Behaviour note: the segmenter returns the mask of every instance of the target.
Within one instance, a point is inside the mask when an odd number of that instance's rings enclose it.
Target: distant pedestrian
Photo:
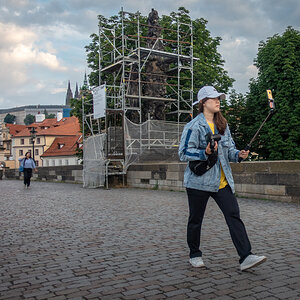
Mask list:
[[[36,171],[37,171],[37,169],[34,161],[31,156],[31,152],[27,152],[24,158],[19,158],[19,160],[22,167],[23,165],[24,171],[24,186],[25,188],[29,188],[33,170]]]
[[[247,158],[249,151],[242,150],[240,151],[236,149],[226,120],[220,112],[220,100],[225,98],[225,94],[216,92],[218,91],[212,86],[205,86],[199,90],[195,104],[199,104],[199,114],[185,126],[182,135],[179,150],[179,154],[180,160],[189,162],[184,174],[184,185],[187,191],[189,207],[189,216],[187,230],[187,240],[190,251],[190,262],[193,267],[203,267],[202,253],[200,249],[200,239],[201,227],[205,210],[209,197],[213,198],[223,213],[230,232],[231,237],[235,247],[240,257],[240,269],[245,270],[255,266],[265,261],[267,257],[253,255],[251,251],[251,245],[244,224],[241,219],[238,203],[234,193],[234,183],[231,168],[229,162],[238,162],[239,157],[244,159]],[[212,148],[209,141],[213,143]]]

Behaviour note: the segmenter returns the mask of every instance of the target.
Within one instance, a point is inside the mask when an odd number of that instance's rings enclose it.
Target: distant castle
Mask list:
[[[65,105],[69,107],[71,106],[71,99],[78,99],[80,98],[80,94],[78,88],[78,84],[76,81],[76,87],[74,97],[70,86],[70,79],[68,82],[68,86],[66,96]],[[85,71],[84,81],[83,86],[89,87],[88,86],[88,82],[86,73]]]

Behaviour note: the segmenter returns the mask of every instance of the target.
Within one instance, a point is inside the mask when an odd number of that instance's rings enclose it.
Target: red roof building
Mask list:
[[[52,136],[61,136],[78,135],[80,132],[80,125],[78,120],[76,117],[72,116],[73,117],[68,117],[64,118],[59,121],[55,119],[46,119],[43,121],[39,123],[33,123],[27,126],[23,126],[26,127],[15,135],[17,137],[23,137],[30,136],[30,131],[32,127],[34,127],[36,131],[36,136],[40,136],[38,135],[45,136],[43,135]],[[24,125],[20,125],[18,126],[22,126]]]
[[[80,163],[76,155],[78,149],[82,148],[82,136],[77,135],[77,136],[60,137],[55,139],[51,145],[41,156],[44,166],[51,166],[72,165],[76,165]]]
[[[2,123],[1,125],[0,123],[0,165],[4,167],[11,168],[15,168],[16,166],[15,159],[14,161],[12,142],[12,137],[19,133],[21,131],[26,127],[25,125],[9,124]]]
[[[9,134],[12,136],[14,136],[26,128],[26,125],[12,124],[6,123],[5,125],[8,129],[9,130]]]
[[[31,136],[31,130],[33,126],[35,130],[34,149],[33,155],[38,167],[39,166],[44,166],[42,158],[44,153],[51,147],[56,138],[60,138],[63,140],[71,136],[73,140],[77,139],[81,135],[80,130],[80,125],[78,119],[73,116],[71,117],[65,117],[58,121],[57,119],[46,119],[41,122],[36,122],[29,125],[24,128],[18,132],[13,136],[15,152],[15,160],[18,161],[18,158],[24,156],[27,151],[33,152],[33,146]]]

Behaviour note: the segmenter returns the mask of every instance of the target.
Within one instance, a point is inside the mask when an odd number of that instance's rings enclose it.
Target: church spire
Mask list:
[[[88,82],[86,72],[85,70],[84,82],[83,85],[87,87],[88,87]]]
[[[74,96],[75,99],[79,99],[79,93],[78,88],[78,84],[76,81],[76,88]]]
[[[71,102],[70,104],[70,99],[74,98],[73,97],[73,95],[70,85],[70,79],[68,82],[68,87],[66,97],[66,101],[65,105],[70,106]]]

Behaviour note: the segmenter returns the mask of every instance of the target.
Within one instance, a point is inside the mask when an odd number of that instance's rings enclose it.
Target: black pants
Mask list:
[[[244,225],[240,217],[239,207],[236,199],[229,185],[215,193],[187,188],[189,207],[189,216],[187,230],[187,242],[190,249],[190,258],[202,256],[202,253],[200,249],[200,237],[202,221],[208,200],[210,196],[214,199],[221,210],[222,211],[229,229],[232,240],[240,258],[240,264],[251,252],[251,245]]]
[[[30,180],[32,176],[32,168],[24,168],[24,184],[28,186],[29,188],[30,184]]]

